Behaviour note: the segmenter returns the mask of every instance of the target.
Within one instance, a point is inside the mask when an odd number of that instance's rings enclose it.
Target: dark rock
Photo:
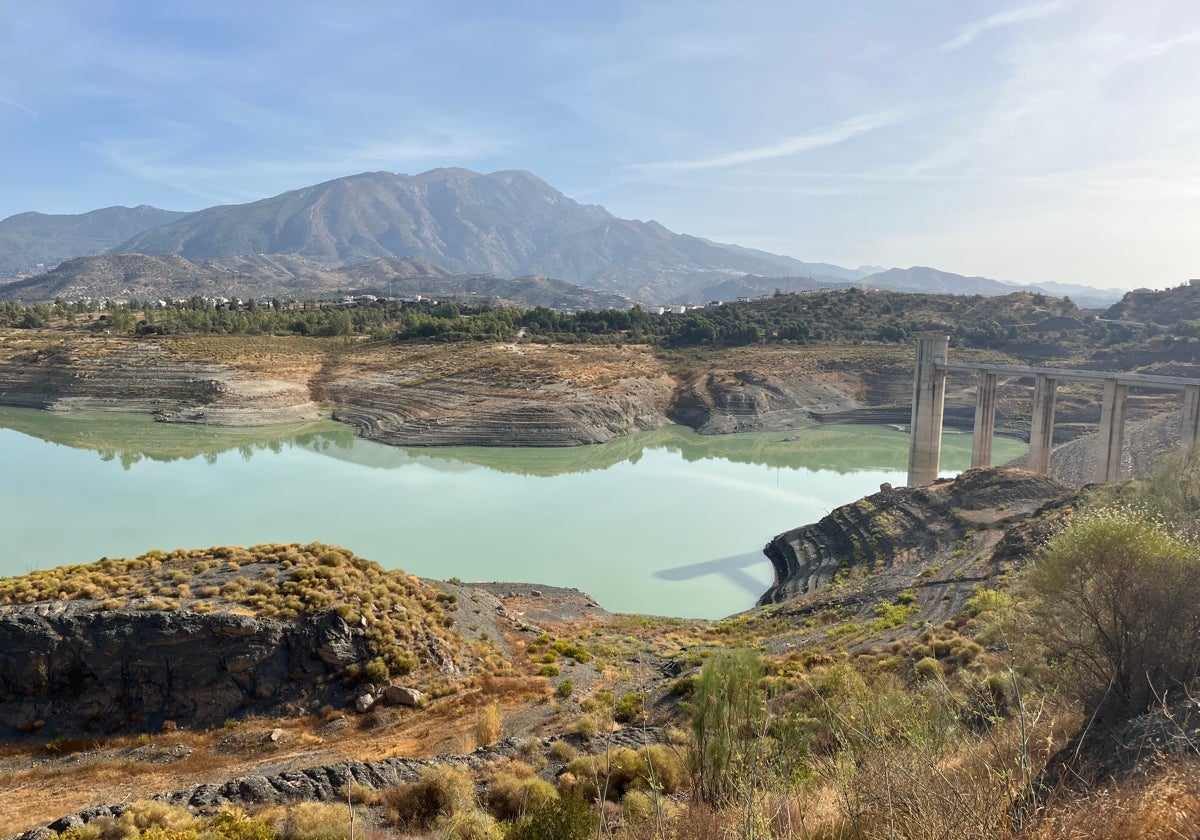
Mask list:
[[[52,604],[0,606],[0,735],[36,725],[45,735],[125,728],[157,732],[167,720],[186,726],[214,726],[247,711],[266,711],[290,701],[314,681],[366,656],[366,642],[332,612],[291,621],[230,614],[125,610],[97,611],[91,601],[71,601]]]

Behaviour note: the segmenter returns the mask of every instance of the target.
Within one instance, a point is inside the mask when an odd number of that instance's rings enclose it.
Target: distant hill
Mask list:
[[[352,293],[397,296],[423,295],[438,298],[458,298],[554,308],[627,308],[631,303],[623,297],[533,275],[509,280],[488,275],[455,275],[431,263],[415,259],[377,258],[339,268],[323,269],[304,259],[265,255],[251,258],[229,258],[194,263],[178,255],[111,254],[70,259],[52,271],[0,286],[0,300],[17,299],[28,303],[67,299],[176,299],[194,296],[255,298],[270,297],[309,299]]]
[[[1052,283],[1031,285],[1019,285],[977,276],[965,276],[927,267],[917,266],[906,269],[894,268],[871,274],[856,281],[857,286],[898,291],[994,296],[1007,295],[1017,291],[1040,291],[1057,297],[1070,296],[1079,305],[1096,308],[1108,305],[1119,298],[1121,290],[1105,290],[1069,284]]]
[[[1189,283],[1174,288],[1158,291],[1142,289],[1126,293],[1121,300],[1110,307],[1103,316],[1108,319],[1144,322],[1152,321],[1161,325],[1168,325],[1183,320],[1200,320],[1200,283]]]
[[[144,231],[172,221],[187,214],[142,205],[134,208],[110,207],[76,215],[51,215],[34,212],[26,212],[0,220],[0,277],[29,273],[56,266],[65,259],[103,252]]]

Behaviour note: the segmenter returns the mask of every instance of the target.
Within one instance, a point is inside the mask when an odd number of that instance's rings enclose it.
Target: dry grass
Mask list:
[[[1022,836],[1022,840],[1178,840],[1197,837],[1200,830],[1200,760],[1166,762],[1144,777],[1090,791],[1053,802],[1037,826]]]

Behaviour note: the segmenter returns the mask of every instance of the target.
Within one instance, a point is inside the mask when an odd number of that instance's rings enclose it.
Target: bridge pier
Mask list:
[[[946,361],[949,337],[938,333],[926,333],[918,335],[916,368],[914,378],[912,408],[910,427],[910,445],[907,486],[913,487],[930,485],[936,480],[939,467],[942,425],[943,421],[946,371],[939,368]]]
[[[990,467],[995,423],[997,375],[992,372],[981,370],[979,376],[972,445],[972,468]]]
[[[1200,441],[1200,385],[1191,385],[1184,388],[1184,400],[1181,436],[1181,444],[1188,451]]]
[[[1103,384],[1103,390],[1100,427],[1097,443],[1094,478],[1095,482],[1107,482],[1120,480],[1121,475],[1121,462],[1123,447],[1126,402],[1128,386],[1119,382],[1115,379],[1106,379]]]
[[[1044,474],[1049,472],[1050,458],[1053,442],[1053,429],[1057,384],[1057,380],[1046,374],[1038,373],[1035,377],[1035,383],[1029,445],[1028,467],[1031,471]]]

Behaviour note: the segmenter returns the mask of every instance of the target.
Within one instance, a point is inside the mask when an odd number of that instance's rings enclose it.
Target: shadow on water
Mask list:
[[[763,583],[743,570],[760,566],[766,561],[762,552],[752,552],[718,559],[658,570],[653,573],[654,578],[669,581],[685,581],[712,575],[722,575],[729,582],[740,588],[756,599],[762,594],[764,587]]]

